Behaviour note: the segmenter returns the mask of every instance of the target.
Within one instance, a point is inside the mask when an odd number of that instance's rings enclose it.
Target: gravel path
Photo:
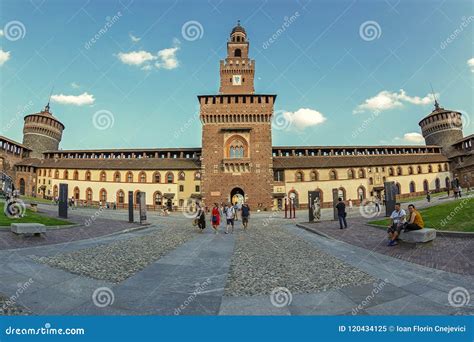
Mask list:
[[[19,305],[11,301],[10,299],[0,295],[0,316],[12,316],[31,315],[30,311]]]
[[[376,279],[367,274],[333,257],[314,248],[304,240],[288,232],[274,222],[265,226],[263,220],[254,220],[247,232],[239,232],[237,237],[229,275],[225,290],[227,296],[245,296],[269,294],[275,289],[279,287],[287,288],[291,293],[312,293],[372,282]]]
[[[142,236],[85,249],[75,252],[62,254],[52,257],[31,257],[36,261],[44,263],[50,266],[59,268],[75,274],[84,275],[96,279],[118,283],[128,278],[177,247],[195,237],[198,233],[187,228],[182,228],[175,226],[170,228],[164,228],[145,236]]]

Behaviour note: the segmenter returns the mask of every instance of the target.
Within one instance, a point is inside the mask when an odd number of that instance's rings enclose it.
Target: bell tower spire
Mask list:
[[[220,65],[220,87],[219,92],[222,94],[252,94],[255,92],[254,87],[254,73],[255,67],[254,60],[249,59],[249,43],[247,39],[247,35],[245,30],[240,24],[240,20],[238,20],[237,24],[231,31],[229,40],[227,43],[227,56],[225,60],[221,60]]]

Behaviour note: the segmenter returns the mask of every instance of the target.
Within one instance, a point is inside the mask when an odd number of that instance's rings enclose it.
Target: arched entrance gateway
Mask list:
[[[240,206],[245,200],[245,195],[244,191],[240,188],[238,187],[234,187],[236,188],[233,188],[230,194],[230,198],[231,202],[233,205],[237,204]]]
[[[21,177],[19,184],[20,182],[20,195],[25,195],[25,180],[22,178]]]

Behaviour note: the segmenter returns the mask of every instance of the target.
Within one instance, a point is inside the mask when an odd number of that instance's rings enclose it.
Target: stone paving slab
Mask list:
[[[409,295],[394,300],[385,302],[381,304],[364,309],[371,315],[429,315],[427,316],[436,315],[451,315],[456,311],[452,308],[438,304],[437,304],[428,299],[414,295]]]
[[[340,230],[338,222],[333,221],[314,223],[303,223],[301,225],[307,228],[347,243],[396,258],[415,263],[432,268],[461,274],[474,275],[474,239],[438,235],[434,241],[427,244],[420,245],[415,249],[412,244],[401,243],[395,247],[387,247],[387,236],[386,231],[383,227],[379,228],[367,225],[367,219],[359,217],[348,220],[349,228]]]

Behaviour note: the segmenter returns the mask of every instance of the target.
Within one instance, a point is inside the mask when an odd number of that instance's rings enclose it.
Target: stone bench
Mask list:
[[[425,243],[434,240],[436,237],[436,230],[431,228],[422,228],[424,229],[404,232],[402,231],[399,237],[399,239],[405,242],[414,243]]]
[[[46,233],[46,227],[44,224],[34,223],[12,223],[11,226],[11,232],[15,233],[16,234],[30,234],[39,235],[43,233]]]

